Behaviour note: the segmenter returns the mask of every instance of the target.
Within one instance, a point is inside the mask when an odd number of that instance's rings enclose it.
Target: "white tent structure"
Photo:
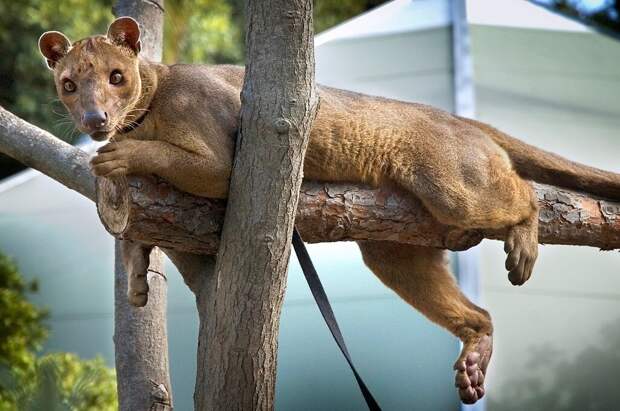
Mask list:
[[[423,102],[478,118],[528,142],[597,167],[618,171],[620,117],[620,44],[580,24],[521,0],[467,0],[465,16],[462,0],[395,0],[316,36],[317,79],[322,84],[411,101]],[[539,370],[552,387],[556,358],[570,365],[588,351],[606,352],[610,339],[600,331],[620,322],[620,256],[577,247],[542,247],[534,276],[525,287],[511,288],[503,268],[502,244],[485,241],[479,248],[454,260],[463,283],[474,298],[481,298],[495,318],[497,348],[491,371],[488,410],[522,409],[541,392],[524,389],[526,383],[534,383]],[[29,171],[0,183],[0,250],[14,257],[27,276],[40,278],[41,290],[36,299],[50,308],[52,333],[47,349],[73,351],[87,357],[100,353],[112,364],[112,240],[101,227],[93,205],[39,173]],[[385,409],[447,410],[460,408],[452,386],[451,365],[459,350],[457,339],[432,325],[383,287],[363,266],[354,244],[314,245],[311,249],[357,365]],[[290,274],[281,330],[277,408],[283,410],[364,409],[350,374],[326,330],[295,264]],[[168,275],[170,288],[169,319],[172,375],[177,409],[189,409],[195,364],[196,322],[192,298],[177,274]],[[612,375],[597,374],[581,361],[574,373],[587,371],[593,386]],[[536,371],[531,362],[545,366]]]

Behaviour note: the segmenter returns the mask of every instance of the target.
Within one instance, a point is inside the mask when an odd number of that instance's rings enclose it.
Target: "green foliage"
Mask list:
[[[35,364],[35,352],[40,349],[48,333],[42,323],[46,315],[45,311],[35,306],[26,299],[26,293],[36,291],[36,282],[24,282],[15,265],[5,256],[0,253],[0,368],[11,367],[14,373],[19,376],[23,376],[32,370]],[[0,382],[0,396],[2,395],[3,387]]]
[[[58,353],[37,357],[37,352],[41,349],[48,333],[42,322],[48,313],[27,300],[27,294],[38,291],[36,282],[28,282],[23,279],[14,263],[4,255],[0,254],[0,411],[58,411],[62,410],[81,411],[111,411],[117,409],[115,376],[114,371],[106,367],[103,359],[82,360],[74,354]]]
[[[115,372],[107,367],[100,357],[90,360],[82,360],[74,354],[62,353],[55,353],[43,356],[37,360],[33,369],[25,378],[12,376],[7,378],[9,387],[6,391],[4,401],[0,398],[0,411],[7,411],[16,409],[22,411],[115,411],[118,407],[116,393]]]
[[[233,8],[226,0],[167,0],[166,5],[167,12],[165,23],[164,46],[164,61],[169,64],[178,62],[189,63],[239,63],[242,58],[242,43],[240,26],[233,21]]]

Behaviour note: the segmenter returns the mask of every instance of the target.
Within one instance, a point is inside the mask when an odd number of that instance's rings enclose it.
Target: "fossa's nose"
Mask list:
[[[84,127],[91,131],[96,131],[101,129],[107,125],[108,119],[107,113],[100,110],[94,110],[92,111],[88,111],[83,113],[82,118],[82,123]]]

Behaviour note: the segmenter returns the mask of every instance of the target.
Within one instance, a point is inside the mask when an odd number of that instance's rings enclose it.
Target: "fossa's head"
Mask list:
[[[142,86],[139,70],[140,30],[137,22],[129,17],[122,17],[115,20],[110,26],[105,36],[92,36],[73,43],[62,33],[53,31],[43,33],[39,40],[39,48],[49,67],[53,71],[56,88],[59,98],[67,109],[79,130],[90,135],[95,140],[102,141],[110,137],[127,125],[129,116],[140,97]]]

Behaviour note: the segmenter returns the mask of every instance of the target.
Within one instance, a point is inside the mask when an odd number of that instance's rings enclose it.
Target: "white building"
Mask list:
[[[620,44],[582,25],[521,0],[468,0],[467,19],[453,42],[453,3],[448,0],[396,0],[316,36],[317,80],[323,84],[411,101],[425,102],[452,111],[456,106],[475,111],[476,117],[530,143],[582,162],[620,172],[617,156],[620,151]],[[532,280],[525,287],[514,288],[507,282],[501,243],[486,241],[457,264],[471,294],[493,313],[496,331],[496,350],[488,380],[488,410],[536,409],[548,405],[547,387],[553,390],[551,396],[578,394],[586,397],[594,395],[605,404],[618,401],[616,390],[598,390],[620,364],[612,349],[620,344],[620,335],[605,334],[605,330],[620,330],[620,258],[617,253],[602,253],[593,249],[563,246],[543,246]],[[85,358],[100,353],[113,365],[112,327],[112,239],[101,227],[93,204],[36,172],[29,171],[0,183],[0,250],[14,257],[27,277],[39,277],[41,286],[37,301],[50,307],[52,334],[46,349],[77,352]],[[460,408],[453,387],[451,365],[459,350],[457,339],[427,321],[386,289],[364,268],[354,244],[315,245],[310,248],[358,368],[385,409],[447,410]],[[351,376],[316,309],[296,264],[291,270],[281,329],[277,406],[278,410],[363,409],[363,403]],[[169,338],[176,409],[190,409],[195,367],[196,318],[192,296],[170,266]],[[590,356],[593,352],[612,360],[595,362]],[[468,69],[468,54],[473,62],[473,77]],[[467,31],[471,47],[467,54]]]

